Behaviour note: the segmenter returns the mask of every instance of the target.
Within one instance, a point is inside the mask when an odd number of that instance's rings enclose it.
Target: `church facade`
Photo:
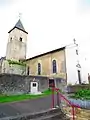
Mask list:
[[[27,33],[23,26],[20,19],[19,19],[15,26],[8,32],[9,34],[7,46],[6,51],[6,56],[1,58],[0,61],[0,73],[17,74],[22,75],[26,75],[45,76],[51,78],[49,79],[54,79],[58,78],[62,80],[64,84],[71,84],[82,83],[82,79],[80,65],[81,64],[77,63],[78,59],[77,61],[76,49],[76,45],[75,45],[69,49],[69,47],[65,46],[61,48],[54,50],[50,51],[46,53],[41,54],[28,59],[26,59],[27,40],[28,31]],[[79,67],[76,66],[79,65]],[[71,53],[72,50],[72,55]]]
[[[38,75],[47,76],[52,78],[53,77],[58,77],[66,80],[66,68],[65,53],[65,47],[63,47],[52,51],[46,52],[48,53],[41,54],[26,60],[27,65],[29,66],[29,76],[30,74],[34,75]]]

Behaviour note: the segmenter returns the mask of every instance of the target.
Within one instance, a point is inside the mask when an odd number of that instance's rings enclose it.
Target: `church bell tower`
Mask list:
[[[27,41],[27,34],[29,33],[26,32],[20,19],[19,19],[15,26],[8,32],[9,34],[7,46],[6,53],[6,59],[10,60],[14,60],[18,61],[21,60],[25,60],[26,59],[26,55]]]

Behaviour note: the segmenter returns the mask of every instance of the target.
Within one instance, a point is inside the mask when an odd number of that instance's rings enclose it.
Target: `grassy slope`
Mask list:
[[[0,103],[12,102],[16,101],[20,101],[29,99],[33,99],[46,96],[51,94],[53,92],[51,90],[47,90],[42,93],[44,94],[34,95],[27,94],[17,95],[0,95]]]

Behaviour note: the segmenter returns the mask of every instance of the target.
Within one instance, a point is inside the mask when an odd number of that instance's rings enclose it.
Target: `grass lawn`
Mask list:
[[[12,102],[16,101],[20,101],[24,100],[33,99],[46,96],[51,94],[53,92],[51,90],[47,90],[42,93],[44,94],[34,95],[27,94],[17,95],[0,95],[0,103]]]

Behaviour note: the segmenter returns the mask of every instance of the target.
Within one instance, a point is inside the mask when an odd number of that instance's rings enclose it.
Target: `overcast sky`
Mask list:
[[[0,57],[3,56],[5,56],[6,52],[6,46],[8,39],[8,31],[13,28],[17,21],[18,21],[18,17],[19,13],[22,13],[21,19],[24,26],[24,27],[29,34],[28,35],[28,44],[27,57],[31,57],[41,53],[46,52],[51,50],[56,49],[68,44],[73,43],[73,39],[74,37],[79,45],[81,60],[84,61],[86,57],[86,63],[89,63],[90,59],[90,0],[0,0]],[[88,68],[90,68],[89,66],[90,64],[88,64]]]

